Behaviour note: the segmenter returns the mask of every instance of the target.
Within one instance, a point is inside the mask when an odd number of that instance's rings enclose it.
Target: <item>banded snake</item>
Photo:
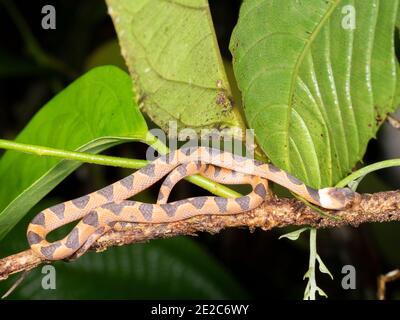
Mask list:
[[[318,190],[311,188],[298,179],[273,165],[207,147],[185,147],[161,156],[140,170],[106,187],[79,198],[56,205],[40,212],[30,223],[27,230],[27,238],[32,250],[45,260],[53,260],[77,258],[87,251],[99,237],[111,229],[120,230],[128,223],[169,223],[200,215],[231,215],[254,209],[263,202],[267,194],[268,180],[279,184],[312,203],[326,209],[342,209],[352,202],[356,193],[347,188],[324,188]],[[227,198],[211,196],[201,196],[167,203],[171,190],[178,181],[193,174],[199,174],[219,183],[228,184],[251,184],[252,192],[239,198]],[[126,200],[157,182],[168,174],[161,187],[156,204],[152,204]],[[45,237],[53,230],[76,220],[81,220],[64,239],[50,243]]]

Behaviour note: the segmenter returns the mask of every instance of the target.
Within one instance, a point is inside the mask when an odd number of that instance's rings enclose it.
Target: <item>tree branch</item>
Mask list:
[[[329,213],[335,215],[338,219],[323,216],[296,199],[277,198],[274,194],[259,207],[251,211],[235,215],[225,216],[198,216],[179,222],[160,224],[128,224],[123,231],[111,231],[102,236],[90,249],[100,252],[110,247],[147,241],[158,238],[166,238],[181,235],[194,235],[198,232],[207,232],[213,234],[217,233],[226,228],[246,227],[252,230],[259,228],[266,230],[279,227],[308,225],[316,228],[337,227],[346,225],[357,226],[362,223],[373,222],[400,221],[400,191],[391,191],[372,194],[361,194],[354,202],[352,206],[340,211],[329,211]],[[34,268],[42,264],[51,262],[40,259],[31,249],[0,259],[0,280],[6,279],[9,275]]]

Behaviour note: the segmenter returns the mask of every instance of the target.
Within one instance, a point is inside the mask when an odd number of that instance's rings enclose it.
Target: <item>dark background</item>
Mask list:
[[[0,138],[13,139],[39,109],[58,92],[87,70],[92,54],[103,44],[117,37],[104,2],[99,0],[71,1],[12,1],[36,39],[47,54],[55,57],[65,65],[65,69],[56,70],[40,63],[27,48],[15,22],[0,0],[0,38],[2,43],[0,47]],[[278,240],[279,236],[289,230],[276,230],[268,232],[257,230],[252,233],[247,230],[226,230],[214,236],[203,234],[194,239],[229,271],[250,296],[256,298],[297,299],[302,298],[305,282],[301,280],[308,267],[308,241],[305,235],[298,241]],[[374,299],[376,295],[376,283],[378,275],[394,269],[400,265],[400,253],[398,246],[400,239],[400,223],[362,225],[358,229],[347,227],[336,230],[322,230],[318,232],[318,252],[335,277],[333,281],[327,276],[317,272],[317,282],[332,299]],[[48,195],[48,199],[70,199],[87,193],[121,178],[127,171],[120,169],[84,165]],[[209,2],[222,54],[227,61],[231,59],[228,47],[231,32],[237,20],[240,1],[214,1]],[[365,159],[366,164],[385,159],[389,153],[391,157],[399,156],[398,144],[393,144],[399,132],[387,127],[379,135],[379,140],[370,142]],[[396,189],[399,181],[396,171],[385,170],[369,176],[362,184],[359,190],[371,192]],[[53,4],[57,11],[57,30],[43,30],[41,26],[41,7],[46,4]],[[354,265],[357,271],[357,290],[343,290],[341,286],[341,268],[347,264]],[[107,154],[129,157],[144,158],[144,146],[137,143],[112,148]],[[174,193],[175,198],[206,193],[205,191],[182,181]],[[400,281],[389,285],[388,292],[390,298],[400,298]]]

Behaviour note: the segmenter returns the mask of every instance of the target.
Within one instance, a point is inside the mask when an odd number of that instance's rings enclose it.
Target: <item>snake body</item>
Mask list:
[[[81,255],[103,234],[111,229],[122,229],[126,223],[168,223],[182,220],[199,215],[231,215],[250,210],[260,205],[264,200],[267,194],[268,180],[278,183],[312,203],[327,209],[342,209],[352,201],[355,193],[347,188],[325,188],[317,190],[309,187],[295,177],[272,165],[207,147],[185,147],[158,158],[140,170],[104,188],[79,198],[59,204],[38,213],[28,226],[27,239],[33,251],[46,260],[56,260],[77,257]],[[198,173],[216,182],[228,184],[250,184],[253,188],[250,194],[237,198],[226,198],[210,196],[197,197],[168,203],[168,197],[174,185],[183,178]],[[168,174],[162,185],[156,204],[152,204],[126,200],[157,182]],[[76,220],[81,220],[65,238],[51,243],[46,240],[46,236],[53,230]]]

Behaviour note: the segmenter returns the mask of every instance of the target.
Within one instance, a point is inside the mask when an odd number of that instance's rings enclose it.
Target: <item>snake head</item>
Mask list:
[[[329,209],[339,210],[344,208],[351,204],[355,199],[358,194],[350,189],[348,188],[335,188],[330,187],[324,188],[319,190],[320,202],[322,207]]]

